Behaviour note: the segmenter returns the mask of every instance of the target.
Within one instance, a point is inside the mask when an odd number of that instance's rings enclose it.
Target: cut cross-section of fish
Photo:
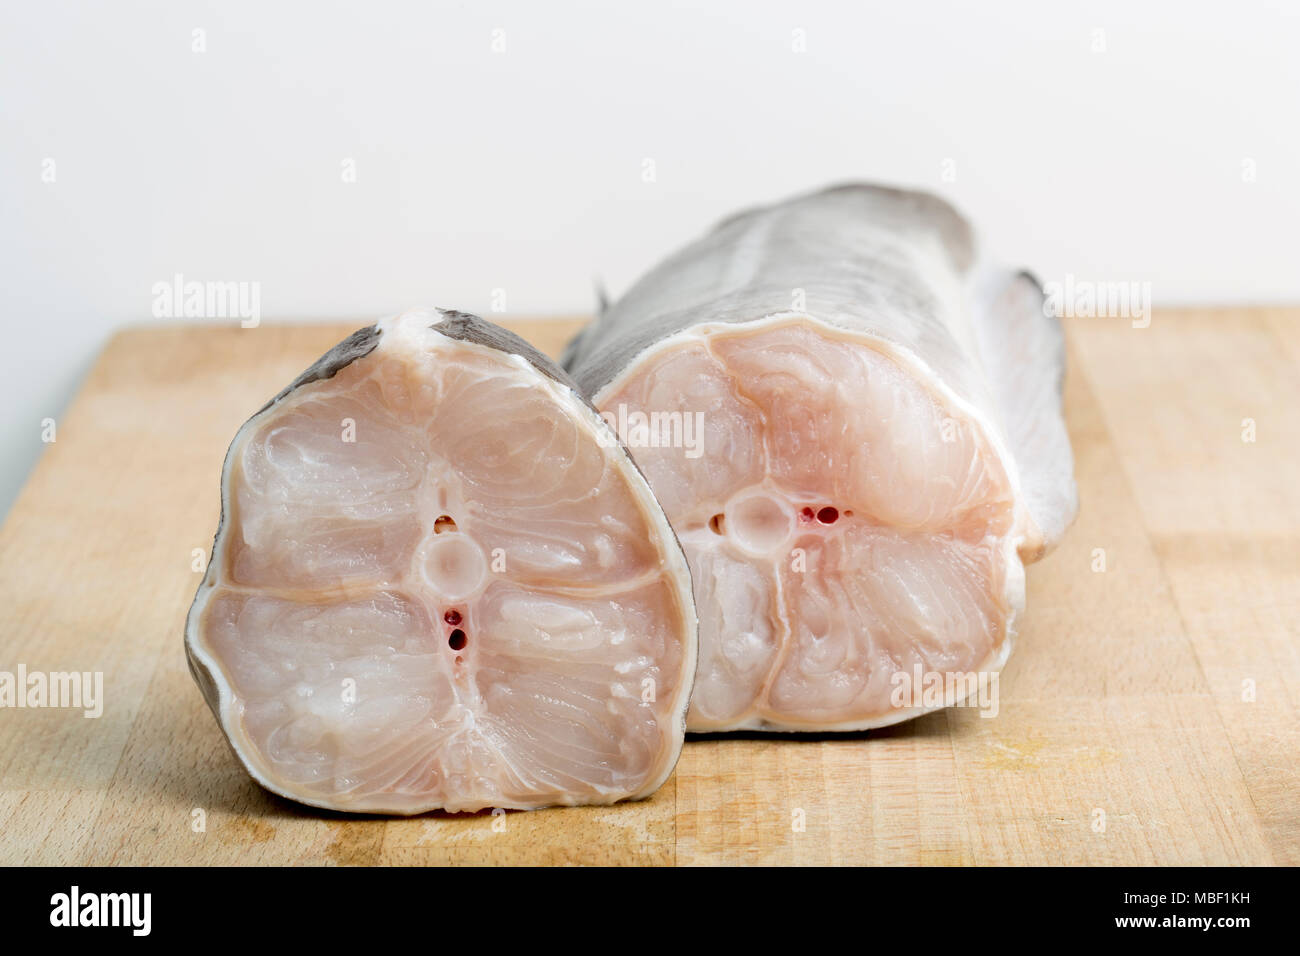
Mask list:
[[[700,625],[700,666],[687,725],[698,731],[745,729],[849,730],[890,724],[957,701],[1005,663],[1024,598],[1024,563],[1037,559],[1060,538],[1076,510],[1071,451],[1061,414],[1062,336],[1032,278],[974,264],[971,230],[951,207],[930,195],[870,186],[835,188],[737,216],[658,266],[570,344],[564,363],[609,421],[619,426],[679,534],[692,568]],[[953,691],[937,697],[926,689],[937,684]]]
[[[647,796],[667,779],[680,751],[696,657],[696,621],[686,558],[649,485],[615,435],[559,368],[512,334],[466,314],[413,311],[358,332],[330,352],[243,426],[229,448],[222,477],[222,518],[206,575],[187,620],[186,647],[192,671],[239,759],[262,786],[296,801],[337,810],[402,814],[601,803]]]

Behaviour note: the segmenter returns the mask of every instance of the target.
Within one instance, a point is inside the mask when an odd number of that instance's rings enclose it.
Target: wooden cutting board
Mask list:
[[[993,720],[970,708],[939,713],[885,731],[810,739],[757,735],[689,740],[674,776],[650,801],[608,807],[487,815],[357,819],[303,808],[262,792],[237,764],[187,671],[181,644],[183,620],[198,582],[191,553],[209,548],[217,517],[219,472],[227,444],[245,418],[355,325],[134,328],[111,338],[0,531],[0,670],[103,671],[105,707],[98,720],[68,710],[0,709],[0,864],[457,863],[1300,864],[1300,364],[1300,309],[1158,310],[1147,329],[1119,320],[1071,320],[1067,405],[1082,499],[1081,515],[1059,551],[1028,571],[1028,609]],[[581,324],[580,319],[506,323],[553,355]]]

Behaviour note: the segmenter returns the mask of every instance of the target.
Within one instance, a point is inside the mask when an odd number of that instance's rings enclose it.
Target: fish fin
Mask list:
[[[1010,451],[1018,468],[1021,488],[1033,525],[1020,548],[1022,560],[1035,561],[1055,547],[1078,512],[1078,497],[1072,451],[1062,409],[1066,357],[1065,338],[1059,319],[1046,310],[1043,289],[1030,273],[984,270],[977,274],[973,318],[979,352]]]

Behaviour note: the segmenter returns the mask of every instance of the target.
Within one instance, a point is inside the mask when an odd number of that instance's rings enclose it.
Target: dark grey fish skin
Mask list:
[[[439,310],[444,317],[441,321],[432,325],[432,329],[451,338],[489,347],[504,352],[519,355],[526,359],[535,367],[553,380],[570,388],[590,407],[590,403],[583,395],[570,375],[552,360],[521,337],[512,332],[472,314],[453,310]]]
[[[376,326],[372,325],[358,330],[330,349],[286,387],[260,409],[256,414],[260,414],[299,388],[310,383],[331,378],[344,368],[373,351],[377,347],[382,333]]]
[[[521,337],[474,314],[454,310],[438,309],[444,318],[429,327],[451,338],[486,346],[503,352],[520,355],[550,378],[572,389],[586,404],[590,405],[567,372]],[[382,332],[375,324],[357,330],[328,351],[263,406],[256,414],[265,411],[299,388],[310,383],[331,378],[344,368],[373,351],[378,346]]]
[[[971,270],[975,244],[967,221],[945,201],[930,194],[867,184],[844,184],[729,216],[706,235],[666,258],[569,343],[561,362],[585,392],[594,397],[646,349],[699,323],[741,323],[792,310],[792,291],[804,290],[807,314],[836,327],[882,336],[925,358],[957,393],[979,405],[986,399],[982,377],[970,367],[968,348],[954,333],[949,318],[958,308],[949,289],[935,284],[935,273],[948,278]],[[913,249],[925,252],[922,259],[911,258]]]

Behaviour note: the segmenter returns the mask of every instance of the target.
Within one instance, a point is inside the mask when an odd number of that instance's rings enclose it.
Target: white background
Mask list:
[[[152,285],[181,272],[187,279],[260,282],[264,320],[372,319],[413,304],[433,304],[486,313],[498,287],[512,316],[588,312],[597,276],[616,294],[658,258],[736,208],[844,179],[875,179],[942,190],[973,218],[991,250],[1050,279],[1150,282],[1156,304],[1300,301],[1300,8],[1279,3],[723,3],[195,3],[4,3],[0,19],[0,297],[7,347],[0,385],[0,511],[6,511],[40,449],[40,419],[59,416],[105,339],[120,325],[151,320]],[[206,31],[206,53],[192,52],[194,29]],[[357,182],[341,181],[346,158],[356,161]],[[41,182],[44,160],[55,160],[56,182]],[[657,180],[643,181],[644,160],[653,160]]]

